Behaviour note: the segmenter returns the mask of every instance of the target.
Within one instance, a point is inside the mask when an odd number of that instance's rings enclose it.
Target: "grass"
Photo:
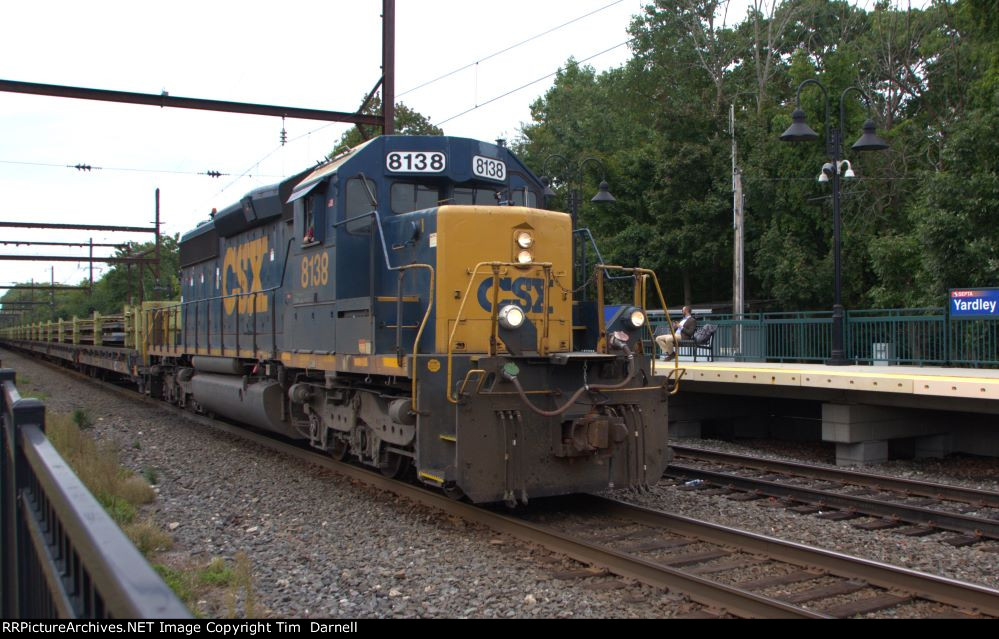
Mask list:
[[[76,409],[72,415],[72,420],[77,427],[82,430],[87,430],[93,427],[93,420],[85,409]]]
[[[34,388],[31,379],[23,375],[17,375],[16,384],[18,391],[22,398],[27,399],[37,399],[35,400],[43,401],[49,398],[48,394],[40,390]]]
[[[148,558],[155,553],[167,551],[173,547],[173,541],[169,534],[162,530],[152,519],[141,522],[137,522],[126,525],[123,530],[139,551]]]
[[[216,557],[206,564],[189,561],[174,565],[161,555],[173,547],[173,539],[151,519],[138,520],[141,507],[154,501],[157,495],[150,484],[157,484],[159,479],[156,469],[146,466],[140,475],[120,465],[118,449],[109,443],[98,443],[92,433],[93,422],[85,410],[79,408],[70,415],[48,414],[45,431],[51,443],[133,543],[181,600],[197,616],[203,615],[198,603],[209,598],[221,599],[230,618],[241,616],[247,618],[259,616],[253,587],[251,563],[245,553],[238,553],[231,562]]]
[[[256,600],[253,586],[251,565],[246,553],[240,552],[235,555],[235,564],[231,581],[225,597],[228,618],[236,618],[238,614],[237,605],[240,594],[242,594],[243,604],[242,618],[255,618],[260,616],[256,606]]]
[[[98,444],[95,439],[79,425],[87,423],[85,411],[78,410],[70,417],[59,415],[50,415],[47,420],[46,431],[49,440],[71,467],[80,479],[120,526],[132,523],[140,506],[152,502],[155,498],[155,493],[149,484],[141,477],[120,465],[117,450],[110,444]]]

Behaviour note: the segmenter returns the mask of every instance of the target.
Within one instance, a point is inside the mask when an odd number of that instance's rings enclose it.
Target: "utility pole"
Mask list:
[[[396,13],[395,0],[383,0],[383,49],[382,68],[383,72],[382,85],[382,126],[384,135],[395,135],[395,19]]]
[[[733,305],[732,316],[737,321],[742,320],[745,308],[744,227],[744,201],[741,177],[741,171],[738,166],[737,145],[735,133],[735,111],[734,103],[730,107],[730,129],[732,148],[733,212],[734,248],[733,273]],[[737,352],[741,346],[741,322],[733,336],[733,345]]]
[[[155,191],[155,259],[156,261],[154,265],[155,273],[155,280],[154,291],[159,288],[161,280],[161,266],[160,262],[161,256],[160,225],[161,227],[160,208],[160,189],[157,187]]]

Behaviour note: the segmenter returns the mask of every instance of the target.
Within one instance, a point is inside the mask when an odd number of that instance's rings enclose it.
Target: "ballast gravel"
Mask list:
[[[663,481],[644,494],[621,491],[613,496],[647,507],[730,526],[782,539],[999,589],[999,541],[985,541],[959,548],[943,542],[956,537],[956,533],[942,532],[922,537],[906,537],[890,530],[874,531],[857,530],[853,525],[870,519],[835,522],[795,513],[779,507],[767,507],[765,500],[738,502],[721,495],[706,496]],[[870,470],[887,475],[924,481],[947,483],[991,491],[999,490],[999,459],[950,456],[935,460],[895,460]],[[730,453],[761,456],[786,461],[825,463],[833,467],[834,451],[831,444],[764,441],[731,442],[717,440],[684,438],[673,443]]]
[[[696,613],[701,607],[671,593],[634,583],[608,589],[606,576],[559,580],[556,575],[585,568],[577,562],[401,499],[138,402],[41,365],[24,356],[0,350],[3,365],[30,379],[32,388],[45,394],[47,410],[69,414],[83,408],[93,420],[96,438],[116,443],[123,465],[156,478],[159,497],[151,507],[151,516],[175,538],[172,553],[206,561],[218,556],[231,560],[241,551],[250,558],[258,616],[308,618],[434,617],[523,618],[663,618]],[[205,601],[205,616],[226,615],[225,603]]]
[[[147,513],[175,539],[171,555],[206,562],[217,556],[230,561],[241,551],[250,558],[257,616],[306,618],[437,617],[516,618],[660,618],[699,614],[702,608],[680,596],[638,584],[604,576],[563,579],[585,566],[540,548],[456,519],[273,452],[43,366],[20,354],[0,349],[2,363],[30,379],[32,388],[45,394],[47,409],[64,414],[83,408],[95,422],[94,433],[101,440],[114,442],[124,465],[155,478],[158,497]],[[999,544],[990,541],[958,549],[945,544],[946,532],[919,538],[854,529],[851,522],[830,522],[807,515],[681,490],[665,480],[646,493],[616,491],[612,496],[641,505],[797,542],[999,588]],[[999,481],[999,460],[975,459],[969,474],[967,459],[949,458],[928,463],[895,461],[877,470],[886,474],[969,485],[995,491]],[[685,439],[677,443],[792,460],[823,460],[829,453],[821,444],[786,444],[764,441],[739,443]],[[224,602],[202,601],[202,613],[209,617],[226,615]],[[893,617],[891,609],[868,616]]]

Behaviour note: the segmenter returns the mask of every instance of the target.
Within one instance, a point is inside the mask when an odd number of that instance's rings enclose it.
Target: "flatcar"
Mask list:
[[[587,233],[575,228],[568,214],[544,209],[543,184],[506,146],[455,137],[382,135],[276,185],[255,190],[180,238],[181,301],[150,303],[122,317],[134,324],[129,345],[108,346],[92,326],[89,339],[62,327],[6,331],[5,338],[79,364],[111,369],[129,376],[148,394],[193,410],[218,415],[303,441],[340,459],[351,459],[396,477],[411,471],[420,481],[476,502],[526,503],[529,498],[646,485],[658,481],[668,461],[667,400],[671,385],[650,368],[646,297],[662,290],[651,270],[612,266],[595,259],[588,268],[573,261]],[[604,287],[612,277],[629,288],[630,304],[608,305]]]

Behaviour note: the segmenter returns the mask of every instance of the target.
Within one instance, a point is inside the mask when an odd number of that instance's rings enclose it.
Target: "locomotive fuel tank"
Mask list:
[[[291,438],[302,438],[301,434],[284,419],[283,400],[284,391],[281,384],[274,380],[263,380],[250,383],[243,377],[196,372],[190,381],[190,385],[194,399],[205,410],[266,430],[278,433]]]

